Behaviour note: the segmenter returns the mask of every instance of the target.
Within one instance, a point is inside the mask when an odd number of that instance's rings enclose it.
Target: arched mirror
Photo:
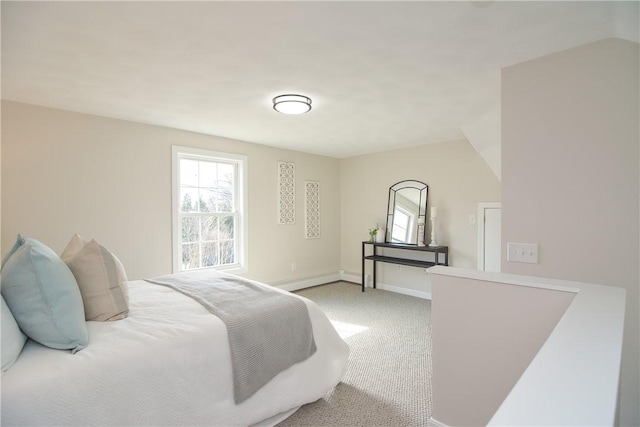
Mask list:
[[[428,187],[425,183],[414,180],[406,180],[397,183],[390,187],[389,192],[387,222],[385,242],[390,243],[414,245],[423,245],[425,240],[425,222],[427,207]]]

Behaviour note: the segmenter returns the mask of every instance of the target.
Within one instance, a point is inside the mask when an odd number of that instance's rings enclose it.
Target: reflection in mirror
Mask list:
[[[390,243],[418,245],[423,245],[425,238],[425,222],[428,193],[428,186],[420,181],[410,180],[404,180],[390,187],[389,194],[386,234],[385,242]]]

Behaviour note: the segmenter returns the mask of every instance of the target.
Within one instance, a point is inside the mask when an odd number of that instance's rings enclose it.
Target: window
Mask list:
[[[414,218],[415,218],[414,214],[402,206],[397,205],[394,212],[394,216],[392,232],[392,241],[401,243],[411,241],[409,236],[411,236],[413,227]]]
[[[237,155],[173,146],[173,228],[174,242],[173,246],[174,272],[204,268],[241,269],[246,268],[246,238],[245,189],[246,157]]]

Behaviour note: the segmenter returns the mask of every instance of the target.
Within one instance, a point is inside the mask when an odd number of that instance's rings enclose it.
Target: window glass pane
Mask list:
[[[233,241],[221,241],[220,244],[220,264],[231,264],[235,263],[235,249]]]
[[[197,242],[199,239],[199,218],[195,217],[183,217],[182,220],[182,242]]]
[[[198,192],[197,188],[180,188],[180,212],[198,212]]]
[[[207,241],[218,240],[218,217],[205,217],[201,219],[202,232],[201,230],[202,241]]]
[[[220,164],[218,171],[219,172],[218,177],[219,195],[218,200],[220,212],[234,212],[234,188],[235,166],[230,164]]]
[[[216,212],[216,196],[217,192],[213,190],[204,189],[200,189],[199,194],[199,212]]]
[[[220,218],[219,231],[219,240],[229,240],[234,239],[235,235],[235,231],[234,218],[233,216],[226,216]]]
[[[210,242],[202,244],[202,267],[209,267],[219,265],[218,258],[218,242]]]
[[[182,270],[187,270],[192,269],[199,268],[199,244],[182,244]]]
[[[225,188],[231,190],[233,187],[234,182],[233,175],[227,175],[219,174],[218,183],[218,187],[221,188]]]
[[[230,187],[234,181],[235,167],[231,164],[221,163],[218,166],[218,179],[220,187],[225,184]]]
[[[233,212],[233,195],[230,191],[221,189],[218,193],[217,206],[218,212]]]
[[[200,161],[199,164],[200,165],[199,172],[199,187],[213,188],[217,187],[217,164],[212,162],[206,161]]]
[[[198,161],[185,159],[180,159],[180,185],[185,186],[198,187]]]

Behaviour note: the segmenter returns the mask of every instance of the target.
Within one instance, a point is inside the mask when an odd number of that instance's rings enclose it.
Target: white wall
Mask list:
[[[2,102],[2,247],[9,250],[18,232],[39,239],[60,253],[74,233],[95,238],[119,256],[131,280],[171,273],[171,145],[180,145],[248,155],[249,189],[249,272],[245,275],[268,283],[294,281],[313,276],[336,273],[340,267],[339,236],[339,161],[335,159],[166,128],[12,102]],[[296,223],[292,225],[277,225],[277,161],[295,162],[296,166]],[[304,235],[304,180],[319,180],[321,195],[321,238],[305,240]],[[297,263],[296,272],[291,271],[291,262]]]
[[[542,277],[557,278],[624,287],[627,294],[619,420],[621,425],[640,425],[639,362],[638,346],[639,330],[639,170],[639,47],[636,43],[612,39],[554,54],[504,69],[502,83],[502,157],[503,255],[507,242],[539,243],[539,264],[525,264],[503,261],[503,271]]]
[[[500,200],[500,182],[482,158],[466,140],[420,145],[419,146],[349,158],[341,160],[341,237],[342,269],[357,276],[361,274],[361,242],[368,239],[368,230],[378,223],[381,228],[385,228],[389,187],[402,180],[413,179],[425,182],[429,186],[428,205],[438,207],[437,239],[439,244],[450,246],[450,265],[461,267],[477,268],[477,224],[469,222],[469,214],[477,215],[477,202]],[[422,269],[403,266],[397,272],[397,265],[378,263],[379,283],[430,293],[430,281]],[[369,260],[365,268],[371,275],[371,264]]]
[[[448,426],[481,426],[487,424],[543,344],[575,296],[575,293],[530,286],[516,286],[502,282],[499,274],[481,276],[480,280],[471,278],[436,275],[430,275],[433,281],[432,323],[433,327],[432,358],[433,419]]]
[[[623,338],[625,290],[621,288],[554,279],[444,267],[435,267],[428,270],[433,282],[432,322],[433,336],[432,366],[433,416],[437,425],[481,426],[613,426],[615,421]]]
[[[467,141],[440,143],[340,160],[166,128],[12,102],[3,100],[2,108],[2,247],[10,248],[18,232],[40,239],[60,253],[73,233],[96,238],[122,258],[131,280],[171,272],[171,144],[244,154],[249,157],[249,277],[267,282],[280,284],[337,272],[341,268],[356,275],[360,274],[360,242],[368,238],[367,229],[378,223],[384,228],[389,186],[403,179],[419,179],[429,184],[429,205],[439,207],[438,241],[450,246],[451,265],[470,268],[476,265],[477,225],[469,223],[468,215],[477,213],[477,202],[500,200],[500,182]],[[277,161],[296,162],[297,221],[295,225],[277,225]],[[318,180],[321,186],[321,239],[304,240],[304,180]],[[380,282],[427,291],[426,277],[421,269],[405,267],[399,272],[386,266],[381,268]],[[291,263],[296,263],[296,272],[291,271]],[[341,263],[341,249],[345,256]]]

